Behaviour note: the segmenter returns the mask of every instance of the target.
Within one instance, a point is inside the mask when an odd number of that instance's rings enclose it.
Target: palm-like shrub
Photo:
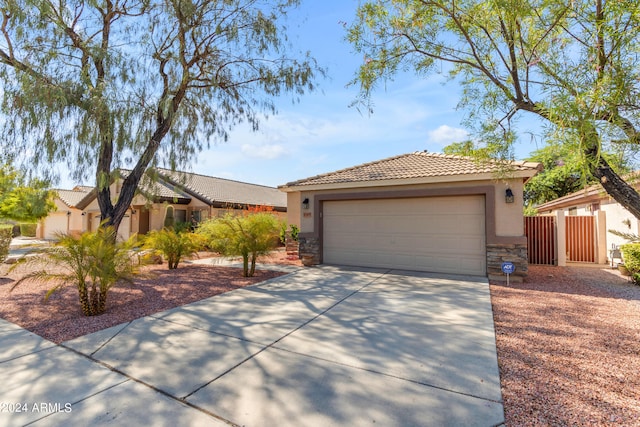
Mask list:
[[[144,240],[144,244],[145,248],[150,249],[164,256],[167,260],[169,269],[176,269],[180,261],[186,256],[192,255],[203,247],[202,238],[199,236],[189,232],[180,232],[170,228],[164,228],[161,230],[154,230],[148,233]]]
[[[78,289],[80,306],[84,315],[89,316],[105,313],[108,293],[111,288],[121,280],[130,281],[136,271],[135,263],[131,260],[130,251],[133,240],[125,242],[116,242],[116,232],[111,226],[92,233],[84,233],[78,237],[62,234],[58,235],[59,240],[54,247],[42,250],[39,256],[29,258],[26,262],[41,267],[22,277],[11,289],[28,280],[53,281],[57,284],[46,293],[45,300],[54,292],[69,284],[73,285]]]
[[[200,224],[196,233],[204,236],[210,248],[224,255],[234,256],[239,255],[243,257],[243,276],[252,277],[255,272],[256,257],[267,253],[278,245],[281,223],[273,214],[262,212],[240,216],[234,216],[230,214],[222,218],[213,219]],[[251,263],[249,268],[249,259]]]

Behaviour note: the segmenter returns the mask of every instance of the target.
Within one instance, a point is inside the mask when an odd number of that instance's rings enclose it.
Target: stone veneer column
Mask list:
[[[528,258],[527,245],[526,242],[521,244],[486,244],[487,258],[487,274],[490,280],[506,280],[506,276],[502,271],[501,267],[503,262],[512,262],[515,266],[515,272],[510,275],[510,281],[518,282],[522,282],[528,273]]]
[[[306,236],[299,233],[299,250],[300,258],[304,266],[311,266],[320,264],[320,241],[319,237],[315,236]]]

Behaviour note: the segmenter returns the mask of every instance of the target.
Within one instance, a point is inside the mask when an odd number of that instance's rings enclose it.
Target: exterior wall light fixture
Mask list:
[[[508,203],[514,203],[514,195],[511,189],[509,188],[507,188],[505,194],[505,202]]]
[[[310,205],[309,198],[305,198],[302,202],[302,205],[303,209],[308,210]]]

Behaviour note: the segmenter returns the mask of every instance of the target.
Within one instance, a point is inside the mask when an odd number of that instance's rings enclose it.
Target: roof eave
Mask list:
[[[588,188],[582,191],[568,195],[562,198],[551,201],[535,207],[540,212],[553,211],[553,210],[576,206],[582,204],[598,201],[610,197],[602,188],[598,187],[596,188]]]
[[[486,172],[486,173],[447,175],[411,178],[362,181],[354,181],[334,183],[310,184],[299,184],[295,182],[283,185],[278,187],[279,190],[287,193],[291,192],[306,191],[333,190],[356,188],[367,188],[426,184],[454,183],[461,182],[495,180],[497,176],[492,172]],[[538,173],[538,169],[532,169],[526,170],[511,171],[506,179],[527,179]]]
[[[97,187],[96,187],[85,195],[76,205],[76,208],[83,210],[97,197]]]

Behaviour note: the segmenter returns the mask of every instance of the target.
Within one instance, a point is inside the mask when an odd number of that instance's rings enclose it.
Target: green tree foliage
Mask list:
[[[116,232],[113,227],[102,227],[97,232],[85,233],[78,237],[63,234],[58,236],[59,240],[54,247],[43,250],[39,256],[28,258],[27,263],[38,267],[15,283],[12,289],[27,280],[52,281],[57,284],[45,294],[45,302],[52,293],[67,285],[73,285],[78,289],[80,306],[84,315],[93,316],[103,314],[107,307],[107,298],[109,290],[121,280],[131,281],[136,268],[130,256],[130,250],[133,244],[133,240],[114,244]]]
[[[179,232],[171,228],[164,228],[161,230],[154,230],[149,232],[144,238],[144,244],[145,248],[151,249],[163,255],[167,261],[169,269],[177,269],[179,263],[184,257],[193,255],[204,246],[204,240],[201,236],[194,233],[184,231]]]
[[[535,176],[528,180],[525,185],[524,196],[526,206],[532,207],[578,191],[588,185],[596,184],[598,181],[592,176],[584,174],[584,170],[580,154],[560,145],[550,145],[542,149],[534,151],[527,160],[543,164],[544,169]],[[618,173],[625,173],[631,171],[622,161],[621,155],[603,154],[606,159]]]
[[[0,224],[0,263],[4,262],[9,254],[9,250],[13,235],[12,230],[13,232],[13,225]]]
[[[255,272],[255,265],[257,257],[267,253],[278,245],[281,223],[273,214],[262,212],[236,216],[229,214],[222,218],[211,219],[200,224],[197,230],[206,240],[210,248],[224,255],[231,256],[243,256],[243,277],[252,277]]]
[[[323,72],[308,55],[292,52],[287,38],[284,18],[288,10],[297,6],[299,0],[236,0],[82,1],[0,0],[0,9],[3,19],[0,29],[0,70],[1,108],[5,115],[1,153],[36,153],[24,162],[43,170],[55,162],[65,161],[77,179],[83,179],[94,170],[98,190],[97,199],[105,225],[117,228],[129,207],[141,179],[148,167],[158,163],[173,168],[186,165],[195,153],[217,141],[224,141],[233,126],[246,121],[257,131],[259,114],[275,114],[274,97],[287,93],[296,97],[314,88],[313,79]],[[131,168],[114,203],[108,184],[117,176],[117,167]]]
[[[455,142],[443,148],[443,153],[449,155],[455,155],[459,156],[472,157],[476,156],[478,150],[473,142],[473,141],[468,140],[461,142]]]
[[[636,285],[640,284],[640,243],[630,243],[619,246],[623,257],[625,267],[630,271],[632,280]]]
[[[45,217],[50,211],[55,210],[55,205],[53,201],[55,196],[55,192],[49,189],[48,182],[38,179],[34,179],[28,180],[24,173],[22,173],[7,165],[0,167],[0,218],[6,218],[21,221],[33,221]]]
[[[603,152],[624,148],[635,152],[640,144],[640,69],[637,65],[638,47],[640,40],[640,3],[634,0],[498,0],[369,0],[361,3],[354,23],[349,26],[347,38],[364,59],[354,82],[361,86],[361,102],[367,104],[378,84],[405,70],[412,70],[422,76],[445,72],[463,88],[463,95],[460,104],[468,112],[467,123],[475,128],[478,138],[492,157],[511,159],[519,116],[529,114],[544,123],[545,138],[580,154],[582,166],[589,176],[601,183],[605,191],[640,219],[640,195],[614,171]]]
[[[552,144],[535,151],[526,160],[543,164],[543,170],[526,182],[524,189],[525,213],[532,215],[536,215],[535,206],[575,192],[589,185],[598,183],[593,177],[585,174],[580,154],[569,149],[565,146]],[[443,148],[445,154],[473,157],[478,157],[478,149],[471,140],[459,143],[453,143]],[[624,162],[623,156],[606,153],[604,155],[609,163],[613,166],[618,173],[625,173],[631,170]]]

